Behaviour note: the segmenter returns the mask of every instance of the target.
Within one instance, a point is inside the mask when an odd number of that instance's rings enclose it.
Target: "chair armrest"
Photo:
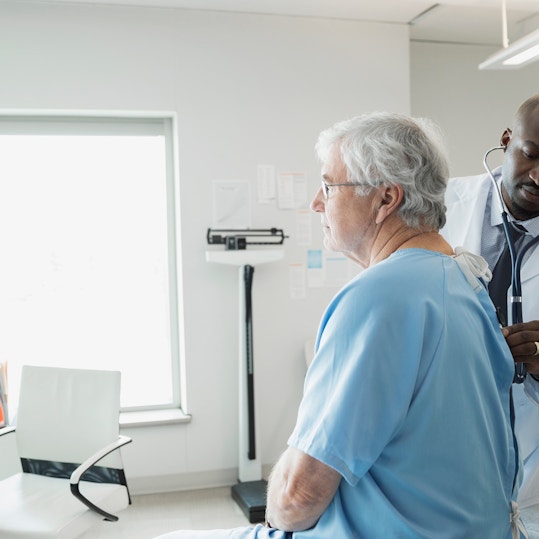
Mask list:
[[[95,453],[75,469],[70,476],[70,485],[71,491],[74,496],[91,510],[101,515],[108,521],[117,521],[118,517],[107,512],[95,505],[82,494],[79,489],[79,483],[83,474],[104,457],[128,443],[132,442],[131,438],[126,436],[120,435],[117,440],[109,444]]]
[[[0,428],[0,436],[2,436],[10,433],[15,432],[16,428],[15,426],[6,426],[8,427],[4,427]]]

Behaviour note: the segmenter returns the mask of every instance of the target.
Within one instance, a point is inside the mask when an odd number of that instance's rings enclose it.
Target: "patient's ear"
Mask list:
[[[380,199],[375,221],[377,225],[380,224],[390,215],[396,212],[400,206],[404,197],[403,187],[399,184],[393,185],[385,185],[381,187],[379,193]]]

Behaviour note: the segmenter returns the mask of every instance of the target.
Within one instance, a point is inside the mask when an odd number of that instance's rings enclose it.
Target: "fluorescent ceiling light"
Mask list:
[[[519,68],[539,59],[539,29],[538,29],[512,43],[491,56],[479,65],[479,70],[494,69],[514,69]]]

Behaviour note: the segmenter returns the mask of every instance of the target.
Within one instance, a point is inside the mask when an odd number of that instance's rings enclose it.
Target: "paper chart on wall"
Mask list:
[[[298,210],[296,214],[296,232],[295,236],[297,245],[312,245],[312,212],[309,210]]]
[[[258,165],[257,170],[257,197],[258,203],[264,204],[274,201],[276,197],[276,191],[275,166],[271,165]]]
[[[296,209],[305,207],[307,202],[307,185],[305,173],[297,172],[279,172],[277,180],[277,189],[278,209]]]
[[[251,227],[251,211],[249,182],[242,180],[213,180],[213,227],[223,229],[243,229]]]
[[[304,264],[289,264],[289,275],[290,293],[291,299],[302,299],[306,297],[306,289],[305,268]]]
[[[316,249],[307,250],[307,278],[308,286],[317,288],[324,286],[324,267],[322,250]]]

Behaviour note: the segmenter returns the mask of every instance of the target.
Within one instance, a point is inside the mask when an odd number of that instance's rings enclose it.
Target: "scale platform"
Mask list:
[[[267,483],[264,479],[255,481],[239,482],[231,488],[231,493],[232,497],[241,509],[248,519],[250,523],[259,523],[264,522],[266,509],[266,497]]]

